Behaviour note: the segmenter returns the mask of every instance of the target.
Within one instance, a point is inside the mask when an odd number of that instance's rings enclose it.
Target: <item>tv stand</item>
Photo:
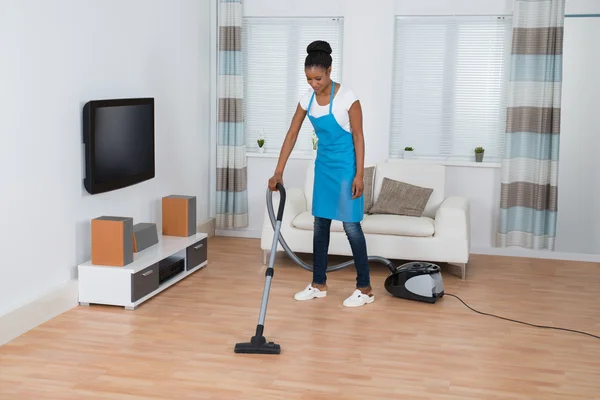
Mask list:
[[[124,266],[115,266],[93,265],[90,260],[78,266],[79,304],[84,305],[95,304],[121,306],[128,310],[135,310],[139,305],[207,265],[207,233],[197,233],[189,237],[182,237],[159,235],[159,242],[153,246],[134,254],[134,262]],[[160,268],[164,268],[165,262],[170,263],[178,257],[183,258],[184,267],[182,271],[175,273],[163,282],[160,282]]]

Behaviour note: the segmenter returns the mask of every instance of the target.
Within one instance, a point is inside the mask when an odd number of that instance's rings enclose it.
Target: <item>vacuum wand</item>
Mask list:
[[[280,354],[280,345],[273,342],[267,342],[264,333],[264,327],[270,289],[274,273],[274,263],[283,215],[286,197],[285,189],[282,184],[278,183],[277,188],[280,193],[280,200],[277,218],[275,224],[275,232],[273,238],[269,263],[265,273],[265,285],[263,293],[260,311],[255,335],[251,338],[250,342],[237,343],[234,349],[235,353],[258,354]]]

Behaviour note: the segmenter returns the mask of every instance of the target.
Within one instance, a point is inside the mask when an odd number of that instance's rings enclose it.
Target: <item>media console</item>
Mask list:
[[[188,237],[166,236],[159,236],[159,242],[153,246],[134,254],[134,261],[124,266],[113,266],[95,265],[88,261],[78,266],[79,301],[80,305],[100,304],[105,305],[123,306],[126,310],[134,310],[142,303],[207,265],[207,233],[197,233]]]

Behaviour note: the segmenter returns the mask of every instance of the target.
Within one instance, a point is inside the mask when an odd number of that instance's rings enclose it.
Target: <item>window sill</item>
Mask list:
[[[275,158],[275,159],[279,158],[279,152],[275,153],[276,152],[270,153],[265,153],[251,152],[247,151],[246,154],[248,158],[265,158],[270,159]],[[301,152],[292,152],[289,159],[310,160],[314,158],[313,154],[308,154]]]
[[[402,162],[425,163],[434,163],[454,167],[460,167],[483,168],[502,168],[502,162],[496,160],[479,162],[464,160],[433,159],[416,157],[412,159],[394,158],[388,159],[388,162]]]
[[[425,163],[432,163],[441,164],[446,166],[459,167],[484,168],[502,168],[502,163],[498,161],[487,161],[479,162],[464,160],[431,159],[416,157],[412,159],[394,158],[389,158],[387,162],[402,162]],[[279,157],[279,153],[269,153],[247,152],[247,158],[257,158],[276,159]],[[300,152],[293,152],[288,159],[307,160],[315,159],[313,155]]]

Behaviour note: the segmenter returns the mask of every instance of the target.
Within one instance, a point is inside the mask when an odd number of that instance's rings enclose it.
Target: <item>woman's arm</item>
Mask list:
[[[355,149],[357,169],[355,180],[353,187],[353,194],[355,198],[360,196],[362,194],[364,186],[363,182],[364,176],[364,158],[365,148],[362,121],[363,119],[360,101],[356,100],[350,108],[349,115]]]
[[[307,112],[298,104],[281,149],[277,165],[275,169],[274,175],[269,181],[269,188],[276,191],[276,183],[283,183],[283,175],[286,164],[297,140],[298,135]]]
[[[297,140],[298,135],[304,119],[307,112],[301,108],[299,103],[290,124],[290,127],[287,133],[280,152],[279,158],[275,172],[277,174],[283,174],[286,164],[293,149]]]

